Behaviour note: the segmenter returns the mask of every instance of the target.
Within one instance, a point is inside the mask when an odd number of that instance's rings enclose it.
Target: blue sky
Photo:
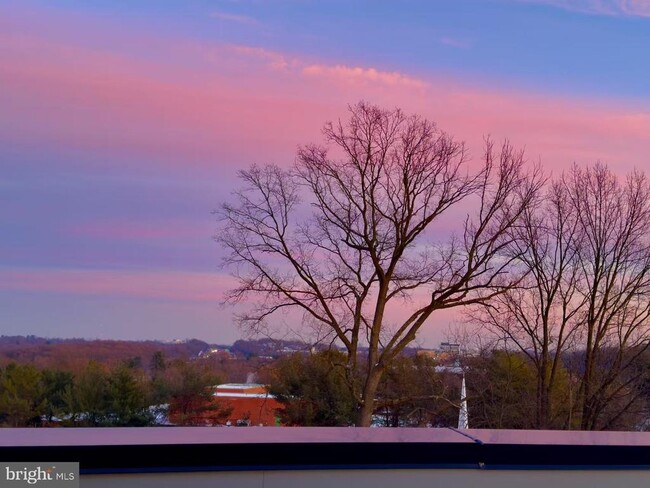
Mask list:
[[[220,252],[210,238],[217,228],[211,213],[236,185],[236,171],[253,163],[291,164],[297,145],[319,140],[322,123],[344,114],[347,104],[363,99],[431,117],[479,153],[483,136],[508,137],[551,172],[559,172],[573,162],[588,163],[601,159],[622,173],[634,167],[645,169],[650,148],[650,2],[638,0],[451,0],[390,2],[364,1],[240,1],[216,2],[0,1],[0,226],[0,333],[55,336],[145,338],[193,337],[227,343],[241,336],[232,323],[232,310],[219,305],[221,294],[233,282],[219,266]],[[420,338],[433,346],[457,316],[448,314],[437,318]]]
[[[545,91],[630,98],[650,96],[650,63],[644,62],[644,49],[650,45],[648,2],[638,1],[640,14],[603,14],[601,5],[609,4],[614,13],[617,5],[635,2],[597,1],[454,0],[388,2],[384,1],[293,1],[158,2],[131,2],[109,1],[90,2],[68,1],[57,2],[55,11],[51,2],[15,2],[21,9],[30,4],[32,10],[47,9],[61,15],[85,15],[137,29],[204,42],[221,42],[261,46],[265,48],[351,64],[380,65],[423,75],[445,73],[470,78],[477,75],[479,84],[489,80],[513,87],[523,86]],[[97,46],[110,49],[119,44],[119,39],[109,37],[95,41]],[[94,39],[78,39],[86,43]]]

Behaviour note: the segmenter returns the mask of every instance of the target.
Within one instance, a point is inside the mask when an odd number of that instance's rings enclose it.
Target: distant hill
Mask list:
[[[170,342],[156,341],[98,340],[76,339],[45,338],[30,336],[0,336],[0,367],[12,362],[33,364],[41,368],[56,368],[72,370],[83,368],[88,361],[92,360],[111,365],[127,361],[139,362],[146,367],[155,352],[162,351],[168,359],[197,357],[201,352],[214,347],[228,347],[226,346],[214,346],[196,339]]]
[[[318,344],[314,346],[305,342],[296,340],[280,340],[269,338],[261,338],[263,339],[245,340],[238,340],[228,349],[234,354],[246,357],[264,357],[277,358],[281,356],[298,352],[309,352],[313,348],[317,350],[323,350],[328,348],[329,344]],[[419,348],[408,347],[401,353],[406,356],[414,356]],[[366,353],[368,349],[363,345],[358,348],[361,353]]]
[[[280,340],[276,340],[267,338],[252,340],[238,340],[230,347],[230,351],[234,354],[241,355],[245,357],[271,357],[276,358],[280,356],[297,352],[308,352],[311,346],[302,341]]]
[[[161,351],[167,359],[205,357],[215,350],[228,350],[232,357],[243,359],[259,358],[268,359],[298,352],[307,353],[312,347],[305,342],[294,340],[278,340],[267,338],[251,340],[238,340],[232,345],[211,344],[197,339],[170,341],[142,341],[86,339],[74,338],[44,338],[31,335],[25,336],[2,336],[0,338],[0,367],[12,362],[35,365],[40,368],[53,368],[75,371],[85,368],[88,361],[93,360],[110,366],[125,362],[130,362],[147,368],[154,353]],[[409,356],[415,354],[416,349],[408,348],[402,353]],[[316,349],[326,349],[325,345],[318,345]],[[365,351],[365,347],[360,347],[361,352]]]

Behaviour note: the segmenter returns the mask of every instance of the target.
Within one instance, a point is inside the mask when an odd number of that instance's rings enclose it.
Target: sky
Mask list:
[[[233,309],[220,303],[234,280],[219,266],[222,253],[212,238],[218,227],[212,213],[237,185],[236,172],[254,163],[292,165],[298,145],[322,141],[321,128],[326,121],[344,117],[347,105],[362,100],[427,116],[468,145],[473,158],[479,158],[484,137],[507,138],[552,175],[572,165],[604,161],[618,173],[648,168],[650,141],[650,0],[534,0],[316,1],[306,0],[142,1],[110,0],[0,1],[0,335],[29,334],[51,337],[142,339],[196,338],[228,344],[243,335],[233,323]],[[457,316],[447,313],[434,316],[418,339],[423,346],[435,347]]]

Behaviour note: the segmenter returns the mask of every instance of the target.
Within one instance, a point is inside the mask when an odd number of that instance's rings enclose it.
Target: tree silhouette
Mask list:
[[[479,170],[470,173],[466,148],[427,119],[361,102],[349,108],[349,120],[326,124],[322,133],[333,150],[317,144],[300,147],[294,168],[284,169],[274,165],[254,166],[239,173],[243,186],[234,195],[234,201],[223,204],[218,212],[222,225],[216,239],[228,252],[224,262],[238,278],[238,286],[228,294],[229,301],[253,300],[253,308],[238,317],[242,326],[259,331],[271,316],[288,309],[301,310],[303,318],[345,349],[348,385],[358,404],[358,425],[370,426],[378,382],[394,358],[408,345],[437,310],[483,302],[515,285],[522,277],[512,266],[513,231],[527,208],[534,202],[542,182],[538,171],[526,172],[523,154],[505,143],[497,150],[488,139]],[[453,212],[461,224],[455,237],[435,229],[442,216]],[[358,388],[354,378],[362,357],[365,363],[363,380]],[[404,317],[398,322],[390,322],[386,316],[397,310]],[[475,204],[475,211],[467,215],[467,205]],[[361,356],[360,346],[369,347]]]

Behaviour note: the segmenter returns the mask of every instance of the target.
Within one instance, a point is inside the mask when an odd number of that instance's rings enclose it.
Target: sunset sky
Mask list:
[[[220,251],[212,239],[216,226],[212,212],[237,184],[236,171],[255,163],[293,164],[297,145],[321,141],[322,123],[345,115],[347,104],[363,100],[428,116],[459,139],[467,140],[472,156],[479,158],[483,137],[508,138],[553,175],[574,163],[605,162],[618,172],[650,167],[650,0],[486,0],[358,1],[262,0],[137,2],[121,0],[0,1],[0,335],[31,334],[52,337],[151,339],[195,338],[230,343],[241,335],[232,322],[232,309],[219,307],[221,295],[233,282],[219,267]],[[453,315],[436,316],[421,337],[425,345],[436,346]]]

